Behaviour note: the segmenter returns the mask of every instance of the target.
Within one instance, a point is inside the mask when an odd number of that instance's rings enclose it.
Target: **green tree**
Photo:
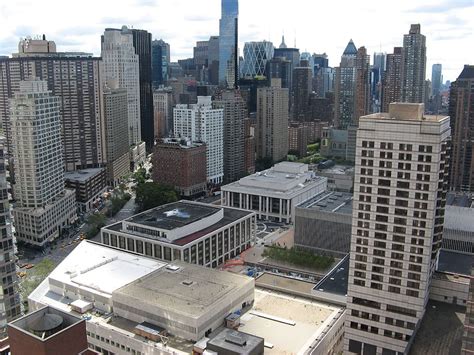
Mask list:
[[[142,166],[141,165],[133,175],[134,178],[137,182],[137,184],[142,184],[146,182],[146,181],[149,177],[147,173],[145,168]]]
[[[86,222],[87,226],[86,233],[87,238],[92,238],[101,230],[99,229],[106,225],[105,224],[106,220],[106,216],[101,213],[94,213],[87,218]]]
[[[137,186],[136,191],[136,197],[135,201],[138,207],[139,212],[147,210],[167,203],[174,202],[178,200],[178,195],[173,187],[153,182],[146,182]]]

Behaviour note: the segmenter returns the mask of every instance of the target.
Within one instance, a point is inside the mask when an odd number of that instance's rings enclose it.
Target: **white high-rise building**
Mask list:
[[[206,143],[207,151],[206,150],[207,160],[207,178],[209,182],[216,184],[221,184],[223,179],[224,172],[223,161],[223,131],[224,109],[212,109],[211,96],[198,96],[198,100],[197,104],[189,105],[178,104],[173,112],[174,122],[174,131],[175,135],[189,138],[193,141],[198,141]]]
[[[14,211],[14,216],[17,240],[35,245],[41,246],[59,236],[61,228],[67,226],[76,220],[75,192],[64,188],[64,166],[63,151],[61,143],[60,98],[51,94],[47,87],[47,82],[35,79],[20,82],[20,89],[11,100],[10,105],[14,164],[15,170],[14,196],[16,200]]]
[[[350,262],[344,349],[346,354],[388,354],[392,355],[407,354],[424,314],[429,295],[429,288],[437,263],[442,240],[447,188],[450,132],[450,119],[446,116],[428,116],[423,114],[424,104],[392,103],[389,107],[389,113],[379,113],[361,117],[357,134],[356,160],[350,257]]]
[[[140,109],[139,63],[139,57],[135,52],[132,32],[125,25],[120,29],[106,29],[102,37],[101,50],[101,54],[104,64],[104,68],[105,76],[107,81],[116,81],[119,88],[125,88],[127,92],[129,139],[129,145],[137,145],[141,142]]]

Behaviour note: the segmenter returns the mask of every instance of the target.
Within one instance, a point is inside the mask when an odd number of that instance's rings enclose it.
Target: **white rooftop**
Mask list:
[[[322,183],[326,182],[326,178],[316,176],[313,172],[308,170],[308,164],[287,162],[283,162],[277,164],[273,167],[264,171],[259,172],[243,178],[237,181],[222,187],[223,191],[228,191],[248,193],[262,195],[276,196],[286,198],[291,198],[310,185],[318,182]]]
[[[241,319],[241,325],[237,330],[264,338],[266,344],[272,344],[273,348],[265,348],[265,354],[302,354],[324,336],[335,320],[342,315],[342,307],[327,304],[317,301],[309,300],[294,296],[288,296],[281,293],[255,289],[255,301],[253,309],[244,314]]]
[[[447,205],[445,211],[445,221],[444,228],[447,229],[457,230],[470,232],[474,231],[474,208],[461,207],[457,206],[451,206]]]
[[[51,299],[59,301],[63,306],[67,305],[67,300],[60,300],[62,295],[53,295],[54,291],[51,291],[51,285],[62,288],[82,290],[81,295],[85,292],[106,298],[111,298],[112,292],[154,271],[166,266],[166,263],[114,249],[91,242],[87,241],[83,241],[66,257],[40,285],[36,290],[32,292],[29,298],[36,302],[50,304],[50,302],[41,302],[41,299]],[[58,303],[59,308],[64,308]]]

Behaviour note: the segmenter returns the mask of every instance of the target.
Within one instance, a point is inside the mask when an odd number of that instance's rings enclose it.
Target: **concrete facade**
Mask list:
[[[104,65],[104,71],[106,80],[116,82],[119,88],[125,88],[127,92],[128,124],[128,131],[129,145],[138,144],[141,142],[140,96],[139,65],[139,55],[135,53],[133,42],[133,36],[131,30],[124,26],[121,30],[117,29],[106,29],[101,41],[101,55]]]
[[[257,89],[257,123],[255,132],[256,148],[257,158],[263,158],[270,157],[275,163],[286,158],[288,151],[288,131],[289,90],[281,87],[281,79],[272,79],[271,86]]]
[[[239,254],[253,245],[255,241],[256,225],[255,213],[226,207],[219,207],[188,201],[181,201],[147,211],[123,221],[103,228],[101,232],[101,242],[106,245],[154,258],[169,261],[182,261],[214,268]],[[191,216],[197,209],[202,213],[210,213],[206,218],[202,218],[197,221],[187,221],[188,217],[184,217],[185,226],[178,228],[147,226],[146,216],[159,216],[163,219],[176,213],[185,216]],[[188,210],[195,211],[187,213]]]
[[[223,161],[224,157],[223,150],[224,144],[223,139],[224,134],[223,130],[224,114],[224,109],[213,109],[210,95],[205,97],[199,96],[197,104],[189,105],[180,104],[175,107],[173,111],[174,123],[174,134],[191,139],[193,142],[198,141],[206,143],[207,151],[207,178],[210,183],[219,184],[223,181],[224,170]]]
[[[300,203],[326,190],[327,182],[327,178],[315,177],[313,173],[308,171],[308,166],[304,164],[284,162],[275,165],[273,168],[245,177],[236,182],[226,185],[221,188],[222,194],[222,205],[250,210],[256,212],[259,219],[272,219],[289,223],[294,222],[295,212],[295,207]]]
[[[389,113],[382,113],[361,117],[357,134],[356,166],[347,305],[348,313],[346,318],[344,350],[346,354],[359,353],[407,353],[422,319],[429,296],[429,286],[438,261],[439,251],[441,247],[446,199],[448,171],[448,147],[450,136],[449,117],[423,115],[424,109],[423,104],[404,104],[396,103],[390,105]]]
[[[70,224],[76,219],[75,204],[73,198],[74,191],[64,189],[64,164],[61,141],[60,110],[60,98],[52,95],[44,81],[32,79],[20,83],[20,90],[11,100],[11,118],[13,153],[17,178],[14,185],[14,193],[16,200],[14,211],[16,234],[17,240],[37,246],[41,246],[59,236],[60,228]]]
[[[97,201],[107,189],[106,174],[106,170],[103,168],[99,168],[95,169],[87,169],[70,172],[65,174],[65,183],[66,187],[75,191],[76,193],[76,201],[79,212],[85,213],[95,208],[95,204]]]
[[[128,117],[127,90],[123,89],[106,87],[104,90],[104,108],[105,130],[105,142],[107,165],[107,183],[114,187],[119,185],[130,172],[128,128]],[[109,86],[116,86],[111,84]]]
[[[0,118],[7,141],[8,156],[12,154],[11,118],[9,108],[9,100],[20,88],[20,81],[35,77],[47,82],[52,94],[61,98],[60,113],[62,147],[65,171],[73,171],[77,169],[94,168],[101,166],[105,163],[105,144],[103,138],[102,98],[103,70],[101,58],[93,57],[92,54],[67,52],[67,53],[56,52],[54,42],[50,41],[25,40],[19,44],[21,48],[28,46],[28,50],[20,49],[20,53],[13,54],[11,58],[0,58]]]

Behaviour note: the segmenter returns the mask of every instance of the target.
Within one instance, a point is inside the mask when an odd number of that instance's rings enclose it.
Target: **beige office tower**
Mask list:
[[[288,151],[288,118],[289,92],[287,88],[281,88],[281,79],[271,79],[271,87],[266,87],[258,88],[257,93],[257,108],[256,143],[257,159],[270,158],[275,162],[281,161],[286,158]]]
[[[449,166],[450,120],[448,116],[424,116],[424,104],[391,103],[388,113],[379,113],[360,117],[357,135],[356,162],[348,292],[344,348],[346,354],[375,354],[394,355],[407,354],[424,314],[429,295],[429,287],[432,275],[435,270],[442,239]]]
[[[47,88],[47,82],[35,79],[20,82],[20,89],[10,101],[13,154],[16,174],[16,180],[14,186],[14,193],[16,201],[13,211],[17,241],[41,247],[46,245],[60,235],[62,229],[74,222],[76,218],[75,194],[73,190],[67,190],[64,186],[64,163],[61,136],[60,108],[61,98],[54,96]]]
[[[127,95],[127,90],[116,87],[115,83],[109,83],[104,89],[104,107],[105,129],[105,143],[107,163],[107,183],[111,186],[116,186],[123,182],[130,171],[130,166],[128,136],[128,118]]]
[[[104,65],[104,73],[107,81],[113,80],[117,82],[119,88],[125,88],[127,91],[129,142],[130,145],[138,145],[141,141],[140,110],[139,67],[139,57],[135,52],[133,44],[133,36],[131,30],[124,26],[121,30],[107,28],[101,40],[101,54]]]

